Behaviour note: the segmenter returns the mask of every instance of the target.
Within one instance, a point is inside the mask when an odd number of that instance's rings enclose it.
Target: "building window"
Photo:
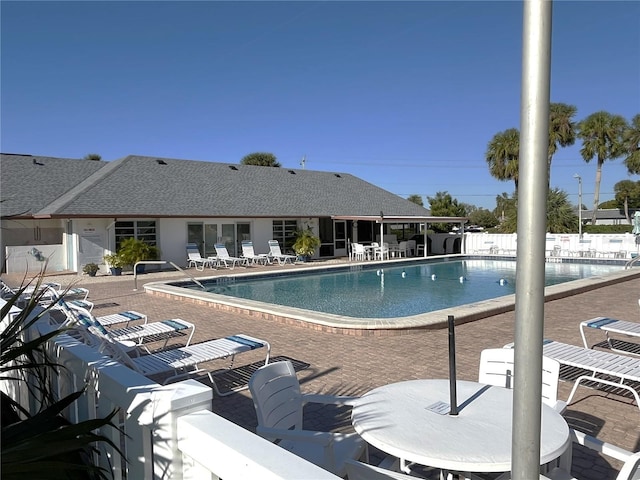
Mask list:
[[[141,240],[150,245],[157,246],[156,227],[156,221],[150,220],[134,220],[132,221],[119,221],[115,223],[115,233],[116,251],[118,250],[122,241],[127,238],[135,238]]]
[[[290,250],[295,241],[295,233],[298,228],[297,220],[273,220],[273,233],[272,238],[278,241],[284,252]]]

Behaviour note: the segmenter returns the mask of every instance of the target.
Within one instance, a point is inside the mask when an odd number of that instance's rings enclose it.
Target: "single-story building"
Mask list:
[[[323,242],[315,257],[338,257],[347,255],[349,241],[375,241],[388,232],[389,223],[421,224],[424,232],[426,223],[448,221],[463,224],[466,219],[431,217],[428,210],[350,174],[131,155],[114,161],[101,161],[12,154],[0,154],[0,210],[1,222],[0,243],[4,272],[20,272],[38,270],[47,258],[49,271],[81,271],[84,264],[91,262],[102,264],[104,254],[116,251],[124,238],[135,237],[160,248],[162,259],[182,266],[186,264],[185,244],[197,243],[203,256],[215,255],[214,243],[224,243],[230,254],[240,256],[240,241],[252,239],[256,253],[268,253],[268,240],[275,238],[286,251],[293,244],[295,230],[311,227]]]

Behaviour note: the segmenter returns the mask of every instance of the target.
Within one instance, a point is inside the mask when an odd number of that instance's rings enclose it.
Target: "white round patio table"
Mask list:
[[[382,386],[367,393],[356,401],[352,411],[352,422],[356,431],[365,441],[385,452],[403,460],[446,470],[469,472],[508,472],[511,468],[512,390],[465,381],[457,381],[457,400],[460,414],[453,416],[436,412],[441,405],[449,402],[449,381],[442,379],[408,381]],[[570,445],[569,428],[563,417],[549,406],[542,404],[540,465],[551,462],[561,456]],[[449,411],[447,406],[441,410]]]

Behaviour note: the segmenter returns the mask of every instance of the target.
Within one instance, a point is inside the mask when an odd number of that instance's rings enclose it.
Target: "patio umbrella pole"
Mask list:
[[[456,373],[455,350],[455,332],[454,330],[455,324],[453,315],[448,315],[448,328],[449,350],[449,371],[450,393],[450,410],[449,415],[458,415],[457,398]]]

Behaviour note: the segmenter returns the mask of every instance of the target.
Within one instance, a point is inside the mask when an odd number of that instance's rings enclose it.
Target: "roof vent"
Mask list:
[[[232,165],[229,165],[229,168],[232,170],[236,171],[238,170],[236,166]]]
[[[164,160],[160,159],[156,159],[156,162],[160,165],[167,165],[167,164]]]
[[[288,170],[288,174],[289,173],[293,175],[294,175],[297,173],[293,170]]]
[[[341,175],[336,173],[334,173],[334,176],[338,178],[341,178]]]
[[[41,166],[45,164],[41,162],[40,162],[35,158],[33,158],[32,161],[33,165],[41,165]]]

